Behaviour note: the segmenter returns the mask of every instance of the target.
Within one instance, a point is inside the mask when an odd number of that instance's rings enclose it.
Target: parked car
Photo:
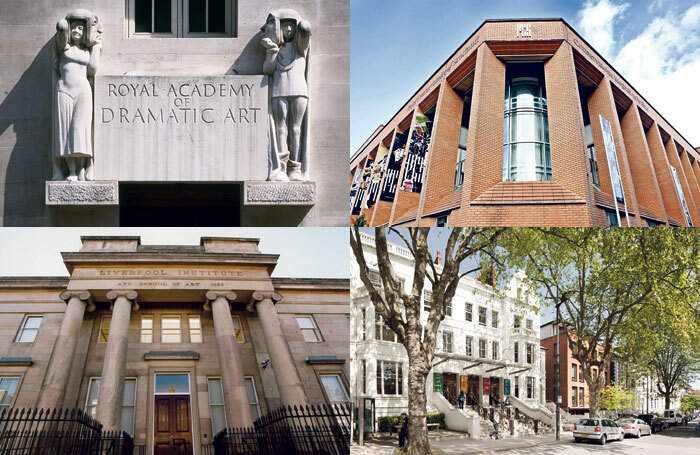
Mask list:
[[[682,423],[683,419],[683,414],[677,409],[668,409],[664,411],[664,420],[670,425],[676,426]]]
[[[594,440],[603,445],[610,440],[616,440],[623,441],[625,433],[614,421],[607,419],[580,419],[574,426],[573,433],[575,442],[580,442],[585,439]]]
[[[630,435],[639,438],[644,435],[651,435],[652,433],[651,426],[645,423],[642,419],[628,418],[624,418],[622,419],[618,419],[616,422],[624,432],[625,436]]]
[[[657,432],[662,431],[668,428],[668,424],[664,420],[664,419],[660,417],[653,414],[642,414],[637,416],[638,419],[643,420],[646,424],[650,426],[653,434]]]

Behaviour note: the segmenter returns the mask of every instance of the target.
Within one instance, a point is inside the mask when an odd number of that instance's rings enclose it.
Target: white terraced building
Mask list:
[[[539,343],[539,301],[533,294],[517,292],[517,274],[503,292],[497,292],[490,286],[468,277],[462,278],[445,318],[440,325],[433,368],[428,377],[426,388],[429,412],[446,412],[446,426],[473,433],[460,415],[470,418],[477,416],[467,405],[476,403],[484,407],[499,403],[508,396],[513,405],[532,417],[550,424],[552,415],[544,406],[545,369],[544,352]],[[373,398],[377,417],[398,415],[408,408],[408,357],[404,347],[396,341],[396,335],[376,315],[368,294],[359,277],[359,269],[353,257],[351,261],[351,393],[358,401],[362,397]],[[412,285],[413,257],[408,249],[389,242],[388,247],[393,266],[407,292]],[[370,268],[370,279],[378,286],[382,286],[378,270],[373,236],[361,232],[365,257]],[[426,280],[421,321],[426,324],[430,303],[430,282]],[[461,389],[467,397],[464,411],[459,411],[456,400]]]

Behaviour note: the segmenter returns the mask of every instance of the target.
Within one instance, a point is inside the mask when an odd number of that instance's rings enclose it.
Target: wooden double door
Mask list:
[[[193,455],[191,423],[190,395],[155,395],[155,406],[154,425],[155,429],[154,442],[154,455]]]

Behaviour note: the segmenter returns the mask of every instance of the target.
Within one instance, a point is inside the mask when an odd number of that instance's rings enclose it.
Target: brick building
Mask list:
[[[560,391],[562,398],[561,407],[571,414],[582,414],[587,413],[590,402],[589,388],[583,377],[583,371],[579,361],[573,358],[569,341],[565,332],[560,330],[559,340],[560,358]],[[555,326],[552,321],[541,326],[540,330],[541,342],[541,347],[546,350],[545,358],[546,380],[545,393],[547,402],[555,402]],[[606,385],[610,384],[613,378],[610,365],[607,365],[604,371]],[[599,372],[593,367],[592,375],[596,376]]]
[[[562,18],[486,20],[437,70],[384,126],[376,129],[350,160],[351,219],[364,215],[368,225],[437,226],[490,225],[609,226],[699,225],[700,219],[700,153],[679,133]]]
[[[174,453],[173,437],[186,442],[176,453],[201,453],[223,427],[251,426],[255,419],[282,405],[299,403],[328,404],[348,400],[349,370],[349,280],[270,278],[279,255],[260,253],[257,239],[201,238],[201,245],[164,246],[140,245],[140,237],[83,237],[81,251],[62,253],[70,277],[0,278],[0,412],[6,408],[81,408],[97,418],[107,430],[123,430],[131,435],[142,453]]]

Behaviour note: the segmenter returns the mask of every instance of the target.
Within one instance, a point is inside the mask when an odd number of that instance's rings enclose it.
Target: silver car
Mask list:
[[[607,419],[591,418],[593,419],[582,419],[574,425],[573,435],[575,442],[580,442],[585,439],[595,440],[602,445],[611,440],[616,440],[623,441],[625,433],[614,421]]]
[[[652,435],[651,427],[642,420],[634,418],[623,418],[616,421],[616,422],[620,428],[624,431],[625,435],[630,435],[639,438],[644,435]]]

